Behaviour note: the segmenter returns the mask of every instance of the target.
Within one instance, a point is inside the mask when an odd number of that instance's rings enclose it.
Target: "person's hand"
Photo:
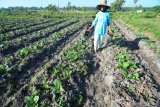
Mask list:
[[[111,30],[107,32],[108,35],[113,36],[114,35],[112,31]]]

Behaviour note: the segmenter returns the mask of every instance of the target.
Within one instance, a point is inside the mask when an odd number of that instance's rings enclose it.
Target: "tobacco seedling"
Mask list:
[[[26,96],[25,99],[25,103],[26,103],[25,107],[38,107],[39,96]]]
[[[55,75],[59,73],[59,70],[58,70],[54,68],[49,72],[54,75]]]
[[[23,56],[27,56],[30,52],[31,51],[29,47],[27,47],[20,50],[20,55]]]
[[[60,80],[59,79],[55,79],[54,82],[54,90],[55,88],[54,92],[59,93],[63,91],[62,84]]]
[[[5,58],[6,63],[7,62],[11,62],[14,58],[13,55],[11,55]]]
[[[71,69],[67,69],[67,70],[63,72],[64,78],[70,78],[72,74],[72,70]]]
[[[139,73],[137,73],[131,74],[124,70],[122,70],[122,75],[126,78],[128,79],[133,78],[133,79],[139,81],[137,80],[141,80],[140,79]]]
[[[128,62],[118,62],[118,66],[123,69],[127,69],[129,66]]]
[[[139,73],[134,73],[132,76],[132,78],[136,80],[140,80],[140,78]]]
[[[48,82],[44,81],[42,83],[43,88],[48,89],[49,87]]]

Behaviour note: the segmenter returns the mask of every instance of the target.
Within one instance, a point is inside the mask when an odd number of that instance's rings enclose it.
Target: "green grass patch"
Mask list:
[[[128,24],[137,29],[141,32],[145,32],[150,33],[154,35],[159,39],[160,39],[160,19],[156,18],[156,13],[152,12],[144,12],[140,13],[132,12],[115,12],[117,13],[112,13],[113,20],[114,19],[119,19],[123,21],[127,24]]]

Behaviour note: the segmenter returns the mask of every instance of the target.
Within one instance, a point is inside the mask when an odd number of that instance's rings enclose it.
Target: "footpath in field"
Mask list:
[[[114,28],[114,32],[115,34],[111,44],[106,48],[104,48],[99,52],[93,56],[94,64],[92,73],[94,73],[90,76],[89,80],[86,81],[87,85],[87,92],[88,98],[84,106],[87,107],[141,107],[159,107],[160,105],[160,93],[159,84],[155,79],[150,69],[150,67],[148,63],[145,59],[144,60],[139,52],[139,50],[141,50],[136,42],[132,42],[126,38],[124,37],[125,32],[121,32],[118,28]],[[130,41],[130,44],[127,43]]]

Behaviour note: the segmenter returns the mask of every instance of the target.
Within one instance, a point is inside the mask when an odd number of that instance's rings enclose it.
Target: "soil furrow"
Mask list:
[[[5,32],[2,32],[3,34],[13,31],[22,29],[27,28],[41,24],[43,24],[51,22],[51,20],[46,20],[48,21],[37,22],[39,23],[35,22],[30,23],[32,24],[22,26],[21,28],[21,26],[19,27],[8,29],[5,30]]]
[[[148,63],[149,67],[149,68],[155,77],[157,82],[160,83],[160,77],[159,79],[160,73],[160,59],[158,58],[157,57],[154,52],[155,51],[151,50],[147,44],[148,43],[146,43],[142,40],[136,38],[135,33],[131,31],[128,31],[127,28],[126,28],[121,25],[120,24],[118,21],[114,21],[114,22],[119,29],[120,29],[123,34],[125,34],[125,37],[129,39],[130,42],[128,42],[128,46],[129,45],[133,47],[136,45],[138,48],[139,46],[139,50],[138,50],[139,52],[146,61]]]
[[[53,21],[53,24],[49,24],[49,25],[38,28],[36,28],[26,32],[24,32],[7,37],[9,36],[6,36],[6,37],[2,39],[2,41],[11,40],[22,36],[27,35],[34,32],[38,31],[42,29],[44,29],[51,26],[57,25],[66,21],[67,20],[61,20],[61,21],[54,23]]]
[[[26,46],[29,46],[31,42],[32,43],[37,42],[38,41],[44,38],[45,38],[49,37],[52,33],[57,32],[62,29],[64,29],[64,28],[69,26],[78,22],[79,21],[74,21],[76,22],[73,22],[64,26],[58,27],[60,28],[55,28],[54,30],[50,31],[45,34],[44,35],[35,37],[30,39],[24,40],[18,44],[12,45],[13,44],[10,45],[6,48],[1,51],[0,52],[2,55],[7,56],[9,54],[13,54],[13,52],[15,52],[20,49]]]
[[[56,44],[52,44],[52,55],[47,55],[49,54],[45,53],[46,51],[46,50],[42,53],[46,54],[44,55],[43,62],[39,63],[36,64],[39,64],[35,67],[34,65],[34,68],[29,68],[32,72],[33,70],[33,72],[23,78],[23,85],[22,83],[18,89],[20,91],[15,92],[17,93],[12,96],[11,95],[9,99],[8,97],[8,101],[3,105],[6,106],[10,103],[10,101],[16,100],[15,99],[15,98],[22,94],[22,90],[26,88],[27,85],[25,85],[29,83],[29,80],[32,84],[33,82],[37,77],[43,73],[44,65],[46,65],[50,62],[55,61],[60,52],[65,45],[70,43],[70,41],[72,41],[82,30],[84,25],[80,27],[75,30],[76,31],[70,32],[71,33],[65,35],[65,37],[62,37],[62,38],[58,40]],[[45,60],[45,56],[50,56],[48,57],[50,58]],[[49,59],[52,58],[52,61],[50,60]],[[38,60],[40,60],[39,57]]]

